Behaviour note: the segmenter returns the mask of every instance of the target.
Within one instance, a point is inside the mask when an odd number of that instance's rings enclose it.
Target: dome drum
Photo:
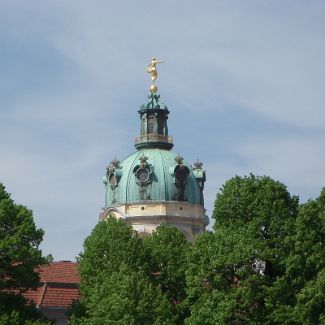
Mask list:
[[[100,216],[100,220],[105,220],[110,215],[122,219],[131,224],[137,231],[136,226],[146,225],[146,229],[154,229],[162,223],[165,223],[169,225],[173,225],[179,228],[187,228],[188,240],[192,241],[198,233],[200,233],[204,230],[208,223],[208,219],[205,215],[205,210],[201,205],[184,202],[140,202],[142,203],[117,205],[104,209]]]

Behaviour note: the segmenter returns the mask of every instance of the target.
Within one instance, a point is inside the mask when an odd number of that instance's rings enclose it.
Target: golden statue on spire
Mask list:
[[[147,65],[147,69],[146,67],[147,72],[151,74],[152,83],[150,87],[150,92],[152,93],[156,93],[158,89],[156,85],[155,86],[155,81],[157,78],[158,72],[157,74],[157,69],[156,65],[162,63],[164,63],[164,61],[159,61],[155,59],[157,58],[152,58],[151,62]]]

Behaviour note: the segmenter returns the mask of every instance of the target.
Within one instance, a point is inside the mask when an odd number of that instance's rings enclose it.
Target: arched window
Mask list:
[[[154,132],[154,121],[155,117],[153,115],[149,115],[148,118],[148,128],[147,133],[149,134],[153,134]]]

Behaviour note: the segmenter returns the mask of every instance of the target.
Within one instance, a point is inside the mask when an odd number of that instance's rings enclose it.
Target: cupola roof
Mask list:
[[[172,151],[158,148],[146,148],[137,151],[125,158],[114,171],[108,172],[104,178],[104,182],[108,188],[105,205],[107,207],[120,204],[140,202],[141,201],[163,202],[170,201],[181,201],[203,205],[201,191],[192,167],[176,153]]]
[[[141,123],[140,134],[136,139],[135,144],[137,151],[131,154],[123,160],[114,159],[107,168],[107,172],[103,180],[106,187],[105,208],[111,207],[123,204],[137,203],[145,201],[156,202],[166,202],[171,201],[186,202],[199,205],[204,206],[203,197],[203,190],[205,179],[205,173],[202,169],[202,163],[198,162],[193,167],[186,162],[180,155],[172,151],[173,143],[173,139],[169,136],[167,123],[169,111],[167,107],[161,100],[155,84],[157,77],[156,65],[163,62],[152,59],[151,63],[147,67],[147,71],[151,74],[152,82],[147,102],[140,107],[139,111]]]
[[[139,111],[141,123],[140,135],[136,137],[135,146],[137,149],[150,148],[156,148],[171,149],[173,146],[173,139],[168,134],[168,129],[167,122],[169,111],[167,107],[164,103],[160,101],[160,94],[151,92],[148,96],[148,102],[140,107]]]

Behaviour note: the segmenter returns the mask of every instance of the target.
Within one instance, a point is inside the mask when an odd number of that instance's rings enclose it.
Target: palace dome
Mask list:
[[[105,206],[99,218],[103,220],[109,216],[121,218],[131,225],[141,236],[150,233],[162,223],[178,227],[184,234],[188,240],[193,241],[200,232],[204,231],[209,222],[208,218],[205,214],[203,192],[206,175],[202,168],[202,163],[198,161],[191,167],[183,158],[171,150],[173,146],[173,138],[169,136],[167,123],[169,111],[164,103],[160,101],[160,95],[152,91],[148,96],[148,101],[140,107],[139,113],[140,117],[140,134],[136,137],[135,144],[137,151],[131,154],[121,161],[114,159],[107,168],[107,172],[103,179],[105,186]]]
[[[131,154],[121,162],[114,160],[108,168],[108,174],[103,178],[106,185],[106,189],[105,207],[110,207],[115,205],[133,203],[145,201],[157,202],[180,201],[203,205],[203,198],[197,178],[199,170],[192,167],[173,151],[167,149],[155,148],[143,148]]]

